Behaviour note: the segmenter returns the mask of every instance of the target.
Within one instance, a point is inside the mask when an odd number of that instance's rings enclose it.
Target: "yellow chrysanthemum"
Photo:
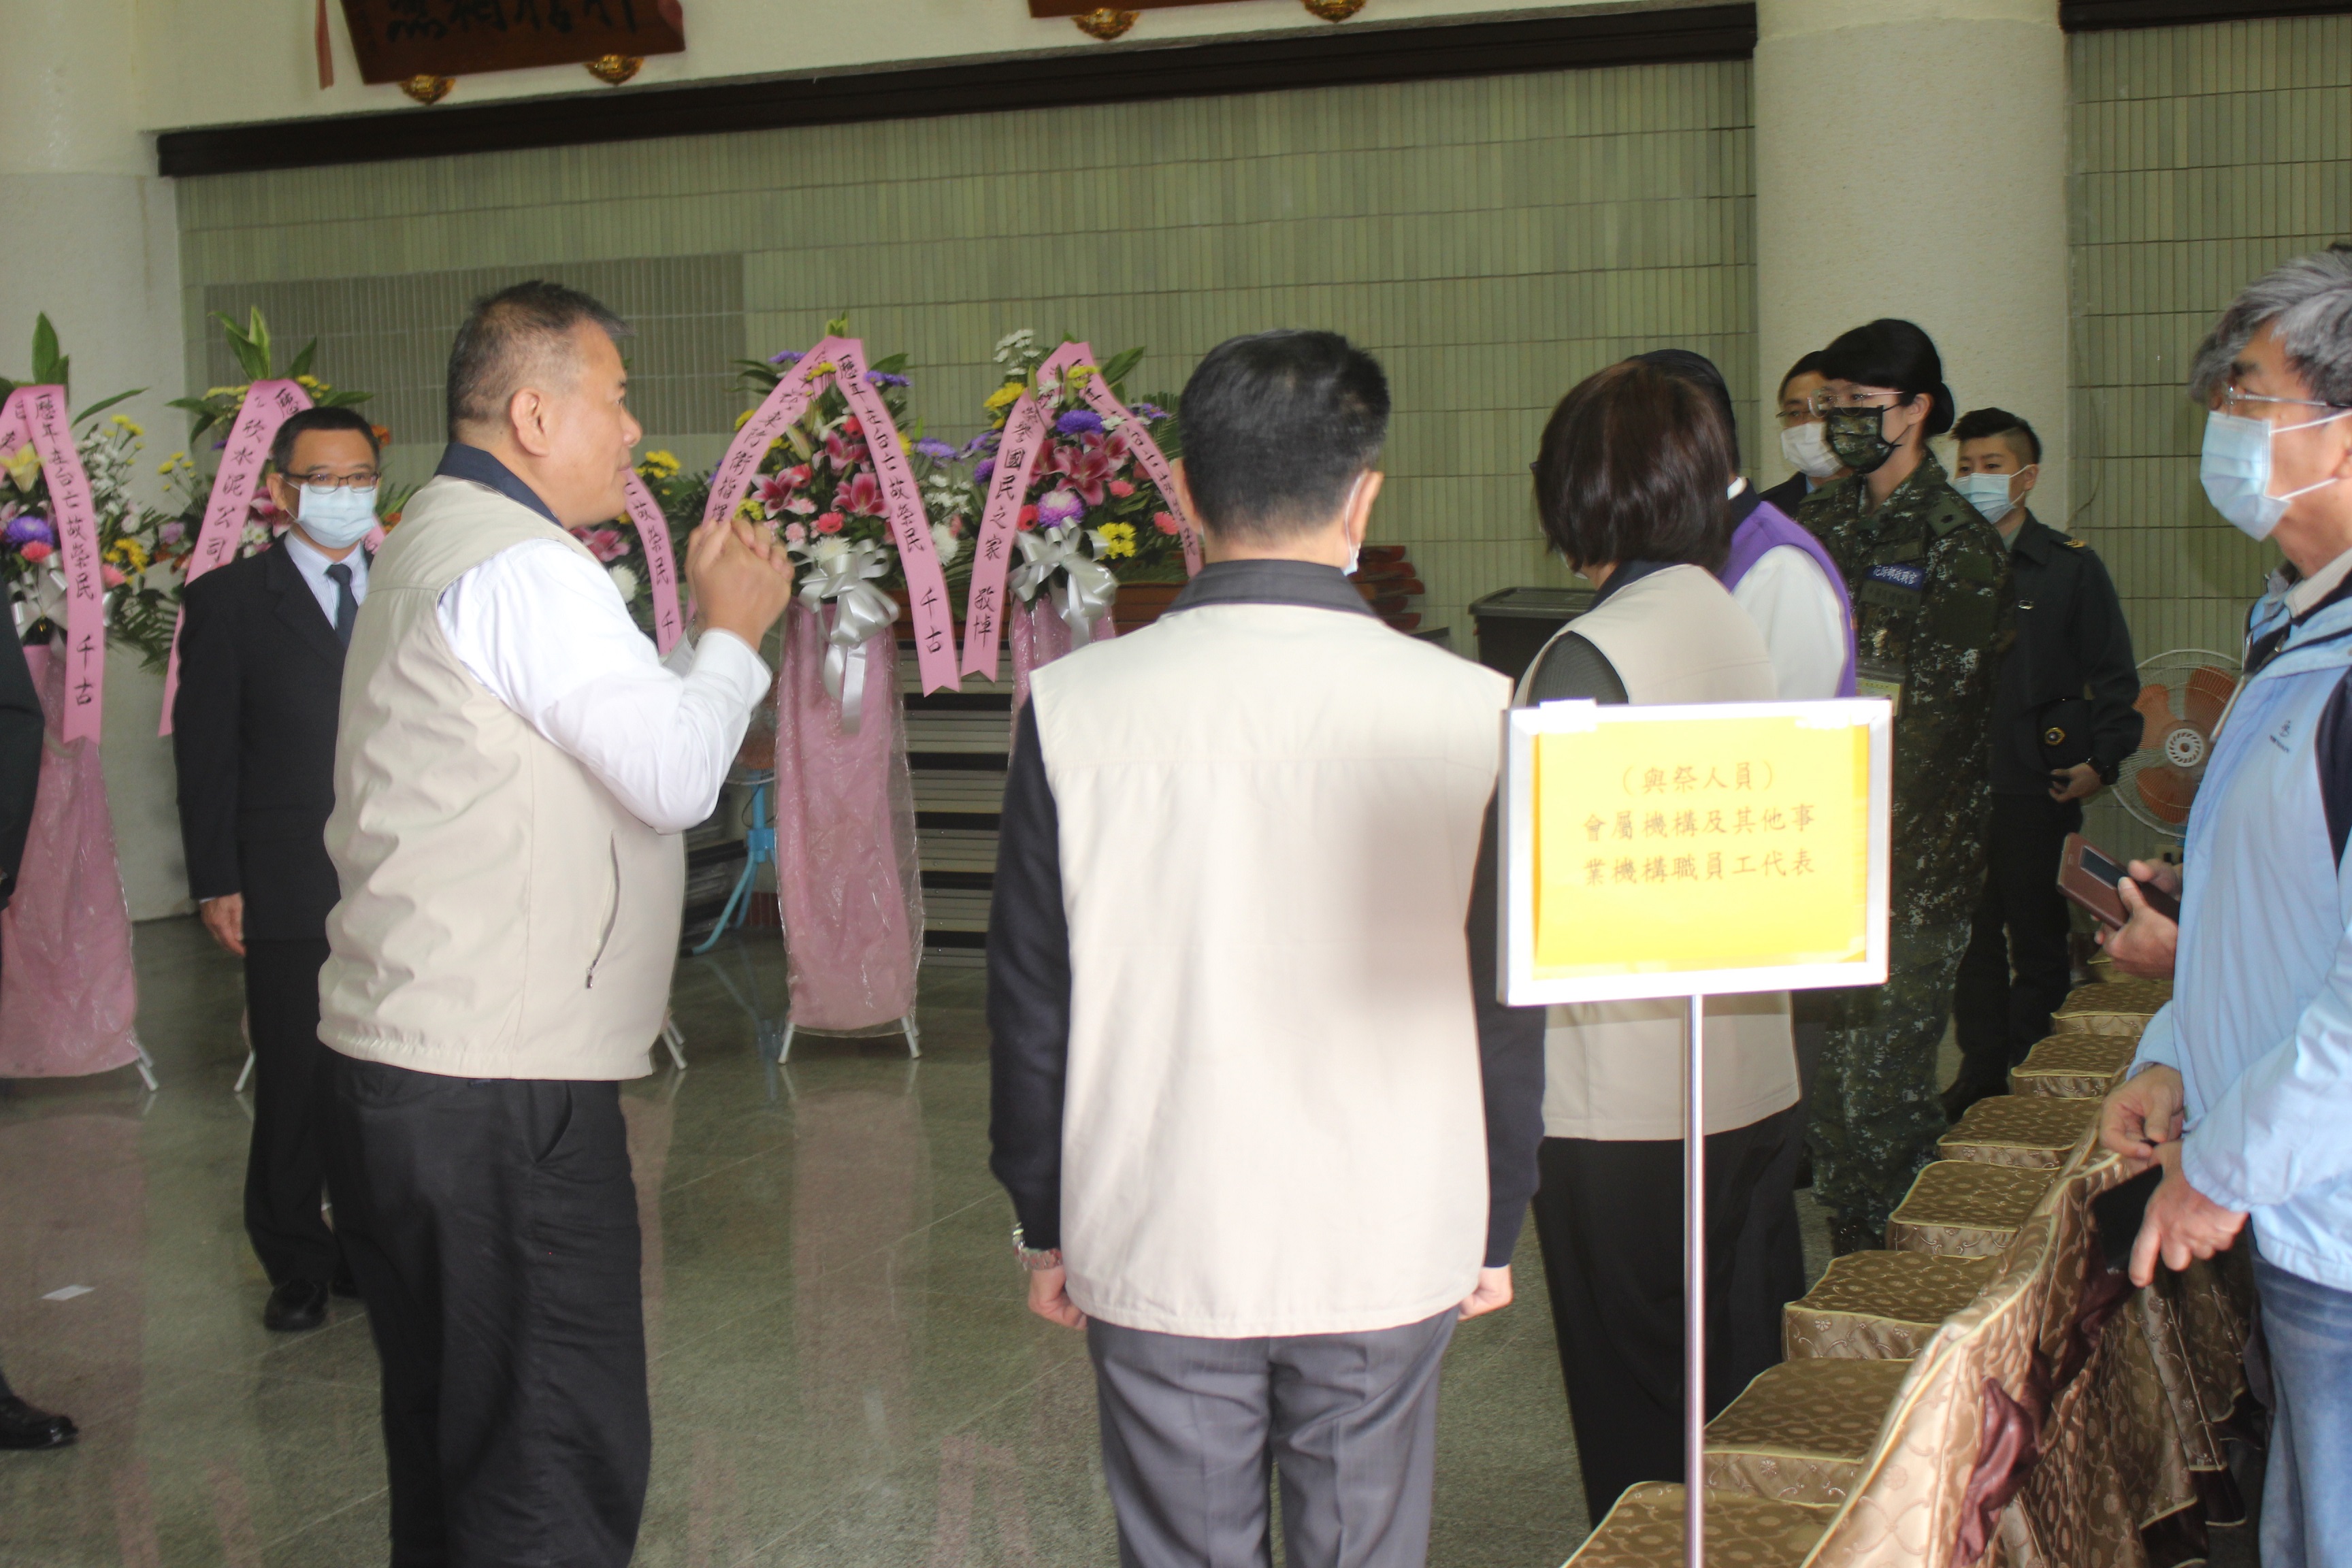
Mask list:
[[[299,385],[315,395],[327,390],[326,385],[317,378],[308,374],[294,378]]]
[[[734,515],[738,519],[753,523],[764,523],[767,520],[767,513],[756,496],[747,496],[738,507]]]
[[[1017,402],[1026,389],[1024,384],[1019,381],[1007,381],[985,401],[984,407],[992,412],[998,412],[1008,408]]]
[[[135,540],[124,538],[119,540],[105,552],[107,556],[130,573],[136,574],[145,570],[149,563],[147,552]]]
[[[1104,548],[1105,558],[1111,559],[1133,556],[1136,552],[1136,531],[1130,523],[1112,522],[1105,525],[1098,531]]]
[[[674,476],[681,469],[680,460],[671,452],[665,450],[652,450],[645,453],[638,466],[641,472],[650,477],[665,479]]]
[[[747,408],[740,413],[735,422],[734,429],[740,430],[750,421],[757,410],[752,408]]]
[[[124,416],[118,414],[110,416],[110,423],[123,429],[134,437],[143,437],[144,429]]]
[[[217,386],[208,389],[205,395],[205,401],[226,398],[241,399],[249,388],[246,385],[234,385],[232,386]]]

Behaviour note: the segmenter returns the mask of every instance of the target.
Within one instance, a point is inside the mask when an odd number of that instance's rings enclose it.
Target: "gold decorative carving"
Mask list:
[[[644,66],[644,57],[620,54],[605,54],[585,63],[585,68],[593,75],[608,85],[618,87],[633,79]]]
[[[401,90],[420,105],[430,106],[437,103],[446,97],[454,86],[454,77],[419,73],[400,82]]]
[[[1328,22],[1337,23],[1344,21],[1359,13],[1364,6],[1366,0],[1301,0],[1302,5],[1312,14]]]
[[[1080,30],[1099,40],[1109,41],[1123,36],[1133,27],[1139,16],[1139,11],[1104,6],[1075,16],[1071,19]]]

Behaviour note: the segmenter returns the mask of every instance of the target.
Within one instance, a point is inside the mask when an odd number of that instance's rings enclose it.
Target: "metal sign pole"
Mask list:
[[[1687,999],[1685,1068],[1685,1568],[1705,1568],[1705,1477],[1703,1461],[1706,1416],[1706,1245],[1705,1174],[1704,996],[1694,994]]]

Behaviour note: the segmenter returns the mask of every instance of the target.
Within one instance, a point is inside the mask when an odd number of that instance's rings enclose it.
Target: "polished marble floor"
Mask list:
[[[674,1568],[825,1563],[830,1568],[1072,1568],[1116,1562],[1082,1340],[1027,1315],[1006,1244],[1010,1207],[985,1169],[986,1043],[977,969],[927,970],[921,1062],[908,1062],[901,1040],[796,1039],[787,1071],[767,1066],[758,1042],[782,1012],[782,964],[770,937],[680,964],[676,1004],[690,1068],[631,1084],[625,1094],[641,1199],[656,1450],[638,1563]],[[266,1284],[243,1237],[238,1211],[248,1112],[230,1090],[241,1063],[238,971],[185,920],[137,928],[142,1027],[163,1084],[150,1097],[131,1074],[0,1087],[0,1357],[21,1394],[79,1420],[82,1443],[59,1454],[0,1454],[0,1563],[10,1568],[366,1566],[384,1562],[385,1511],[373,1352],[358,1304],[338,1300],[327,1329],[288,1339],[259,1326]],[[1533,1239],[1522,1246],[1513,1308],[1465,1326],[1451,1349],[1444,1388],[1433,1563],[1442,1568],[1549,1568],[1587,1530]]]

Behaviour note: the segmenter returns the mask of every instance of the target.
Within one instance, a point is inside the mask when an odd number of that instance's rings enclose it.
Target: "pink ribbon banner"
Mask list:
[[[291,416],[313,406],[310,395],[293,380],[277,379],[252,383],[236,416],[207,501],[197,541],[186,563],[184,585],[236,558],[252,500],[278,429]],[[184,610],[176,620],[166,670],[160,735],[171,735],[178,675],[178,643]]]
[[[646,552],[654,610],[658,651],[667,656],[682,637],[684,619],[677,587],[677,571],[667,520],[656,500],[634,470],[626,477],[626,508]]]
[[[967,605],[963,672],[996,679],[1005,610],[1005,582],[1019,518],[1053,423],[1034,393],[1024,392],[1008,416],[978,535]],[[1069,342],[1059,346],[1035,371],[1037,382],[1055,386],[1076,367],[1088,370],[1079,387],[1082,401],[1117,428],[1177,520],[1188,574],[1197,574],[1202,564],[1197,531],[1176,489],[1171,466],[1148,432],[1147,423],[1131,413],[1098,373],[1090,344]]]
[[[911,603],[922,690],[954,689],[959,683],[950,603],[916,481],[884,398],[869,379],[861,341],[828,335],[801,357],[738,433],[713,475],[704,523],[730,519],[749,493],[771,445],[801,418],[830,376],[862,426],[883,500],[887,530],[897,545]]]
[[[64,741],[99,741],[102,727],[105,634],[104,595],[97,510],[87,473],[73,439],[66,389],[58,385],[22,386],[0,405],[0,447],[12,454],[29,442],[41,460],[68,595],[64,710],[59,730]]]

